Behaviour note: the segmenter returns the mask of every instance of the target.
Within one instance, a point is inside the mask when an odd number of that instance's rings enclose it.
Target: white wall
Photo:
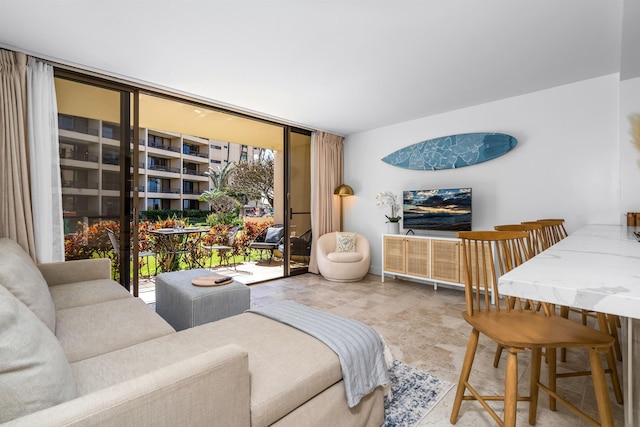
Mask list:
[[[393,191],[401,199],[402,191],[433,188],[473,187],[473,230],[492,229],[494,225],[546,218],[565,218],[568,231],[572,231],[587,223],[620,223],[622,217],[620,212],[619,75],[607,76],[429,117],[347,136],[344,145],[345,167],[345,182],[354,188],[355,197],[344,199],[344,230],[366,234],[372,246],[371,273],[381,273],[381,234],[386,232],[385,215],[390,213],[388,207],[376,207],[375,195],[381,191]],[[387,154],[411,144],[435,137],[468,132],[500,132],[509,134],[519,139],[516,148],[503,156],[485,163],[453,170],[415,171],[395,167],[380,161]]]
[[[640,78],[635,78],[620,82],[620,171],[621,193],[621,213],[632,212],[640,212],[640,152],[632,142],[632,138],[630,134],[631,127],[629,119],[629,114],[640,114]]]

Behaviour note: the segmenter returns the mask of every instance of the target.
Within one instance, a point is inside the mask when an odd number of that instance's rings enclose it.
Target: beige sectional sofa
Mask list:
[[[99,259],[35,265],[18,245],[7,239],[0,239],[0,397],[0,421],[12,426],[106,425],[121,426],[199,426],[312,426],[380,426],[384,420],[383,391],[377,388],[352,409],[347,406],[338,356],[330,348],[305,333],[255,313],[247,313],[177,332],[147,305],[110,279],[110,260]]]

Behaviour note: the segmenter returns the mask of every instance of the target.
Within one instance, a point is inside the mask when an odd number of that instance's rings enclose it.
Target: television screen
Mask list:
[[[438,189],[403,191],[403,229],[415,229],[445,231],[471,231],[472,206],[471,199],[471,188],[455,188],[451,189]]]

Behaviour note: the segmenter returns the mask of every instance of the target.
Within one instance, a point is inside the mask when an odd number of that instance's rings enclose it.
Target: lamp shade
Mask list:
[[[351,196],[355,194],[353,190],[349,185],[345,184],[342,184],[336,188],[333,195],[337,195],[341,197]]]

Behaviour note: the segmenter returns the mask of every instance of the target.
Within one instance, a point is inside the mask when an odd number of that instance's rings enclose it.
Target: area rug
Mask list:
[[[430,374],[419,370],[398,360],[394,360],[389,372],[390,372],[392,399],[389,401],[385,400],[385,422],[382,427],[413,427],[423,419],[429,412],[447,393],[454,386],[450,382],[441,380]]]

